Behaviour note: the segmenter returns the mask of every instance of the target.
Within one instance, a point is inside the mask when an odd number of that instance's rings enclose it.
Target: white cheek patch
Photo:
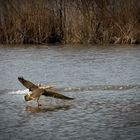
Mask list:
[[[30,96],[32,92],[30,92],[26,94],[28,95],[29,96]]]

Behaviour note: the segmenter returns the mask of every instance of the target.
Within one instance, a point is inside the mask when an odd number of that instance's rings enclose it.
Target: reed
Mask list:
[[[32,43],[42,44],[53,43],[89,43],[93,44],[110,43],[140,43],[140,4],[139,0],[124,0],[126,1],[118,0],[71,0],[40,0],[36,1],[32,0],[26,0],[22,1],[16,0],[0,0],[0,43]]]

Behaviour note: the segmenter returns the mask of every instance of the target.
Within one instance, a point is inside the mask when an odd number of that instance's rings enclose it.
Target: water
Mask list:
[[[49,140],[71,140],[75,138],[77,140],[140,140],[140,46],[68,46],[14,46],[10,47],[3,45],[5,46],[0,46],[0,140],[18,140],[22,139]],[[73,101],[64,101],[51,98],[41,97],[40,102],[44,105],[39,108],[37,107],[36,102],[32,102],[26,103],[23,99],[24,94],[28,92],[17,80],[17,76],[21,76],[35,83],[51,84],[55,86],[60,93],[75,98]]]

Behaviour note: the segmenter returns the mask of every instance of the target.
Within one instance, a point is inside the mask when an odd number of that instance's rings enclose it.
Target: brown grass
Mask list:
[[[29,0],[20,1],[18,0],[0,0],[0,43],[35,43],[39,44],[50,43],[89,43],[93,44],[106,43],[140,43],[140,4],[139,0],[124,0],[126,1],[118,0],[71,0],[51,0],[53,1],[46,0],[37,0],[39,1]]]

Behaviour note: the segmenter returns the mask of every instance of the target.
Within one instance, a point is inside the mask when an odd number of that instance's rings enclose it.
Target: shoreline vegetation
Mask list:
[[[140,44],[140,1],[138,0],[83,0],[28,0],[21,1],[19,0],[0,0],[0,43],[5,44],[43,44],[56,43],[69,44],[73,43],[84,44]]]

